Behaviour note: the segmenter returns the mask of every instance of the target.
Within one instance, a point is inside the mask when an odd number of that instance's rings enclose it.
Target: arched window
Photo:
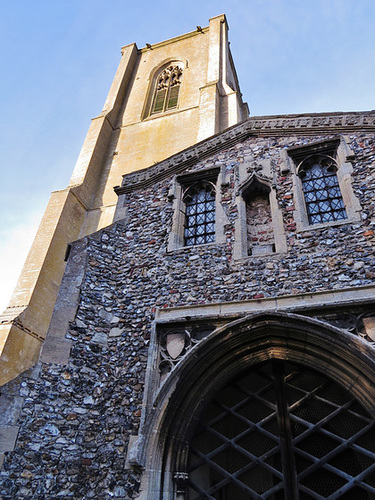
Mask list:
[[[346,219],[347,215],[342,197],[336,172],[337,168],[334,160],[327,155],[312,155],[303,161],[298,170],[299,176],[301,177],[303,190],[308,218],[310,224],[317,224]]]
[[[215,240],[215,186],[212,182],[206,181],[201,181],[195,183],[186,190],[183,197],[186,209],[185,226],[184,233],[185,245],[188,246],[214,242]]]
[[[183,70],[181,64],[171,64],[160,72],[156,78],[155,88],[152,101],[150,114],[156,114],[177,108],[178,104],[180,88],[182,80]]]
[[[223,229],[223,211],[220,201],[220,189],[217,193],[216,185],[218,181],[218,176],[220,172],[220,168],[216,168],[205,169],[199,172],[191,172],[177,176],[174,180],[168,195],[170,200],[173,201],[173,213],[172,227],[169,236],[168,251],[172,251],[185,246],[190,246],[213,243],[221,243],[225,241],[225,237]]]

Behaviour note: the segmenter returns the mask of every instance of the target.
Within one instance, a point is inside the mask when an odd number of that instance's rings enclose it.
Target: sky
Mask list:
[[[6,307],[52,190],[64,189],[68,183],[91,119],[100,113],[121,57],[120,46],[135,42],[139,48],[195,30],[197,25],[208,26],[209,18],[225,13],[229,24],[229,38],[242,92],[252,116],[333,111],[358,111],[374,109],[375,55],[375,0],[192,0],[182,2],[178,0],[141,1],[113,0],[2,0],[0,4],[0,34],[2,69],[0,80],[1,111],[0,126],[0,312]]]

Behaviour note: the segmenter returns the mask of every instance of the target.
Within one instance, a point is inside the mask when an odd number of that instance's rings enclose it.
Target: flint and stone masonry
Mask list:
[[[197,484],[204,485],[190,470],[189,445],[203,411],[219,389],[246,370],[270,359],[295,364],[329,377],[358,402],[352,413],[358,421],[358,435],[374,443],[375,387],[375,112],[249,118],[223,131],[214,128],[203,141],[198,135],[187,148],[184,142],[159,163],[139,166],[136,173],[118,167],[124,176],[115,189],[118,198],[113,223],[70,242],[66,267],[41,353],[34,365],[6,382],[0,389],[0,447],[1,453],[0,494],[2,499],[115,498],[156,500],[198,498]],[[294,476],[295,487],[314,498],[375,498],[375,450],[369,444],[362,456],[358,450],[364,444],[344,429],[341,436],[328,439],[349,452],[354,441],[359,458],[353,471],[354,455],[349,456],[346,468],[334,459],[317,457],[312,475]],[[296,156],[332,148],[334,144],[338,177],[347,215],[344,219],[315,225],[307,223]],[[188,184],[208,179],[215,185],[215,242],[185,247],[183,237],[183,192]],[[336,479],[328,493],[320,490],[320,474],[332,474]],[[237,498],[254,498],[262,493],[249,481]],[[340,406],[337,390],[329,403],[337,414],[351,408],[347,401]],[[143,106],[147,87],[144,81],[134,101]],[[291,485],[285,484],[286,498],[299,498]],[[220,498],[206,489],[199,498]],[[233,471],[225,470],[229,491]],[[284,481],[282,472],[274,472],[279,481]],[[313,391],[304,399],[313,400]]]

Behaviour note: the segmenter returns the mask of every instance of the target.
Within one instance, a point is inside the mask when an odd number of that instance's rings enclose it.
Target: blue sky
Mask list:
[[[0,79],[0,94],[3,98],[0,125],[0,310],[6,305],[51,192],[66,187],[92,117],[100,113],[119,61],[121,46],[134,42],[140,47],[194,30],[197,25],[206,26],[210,17],[226,12],[230,28],[229,37],[243,95],[249,105],[251,115],[284,114],[327,111],[354,111],[374,109],[375,53],[375,2],[371,0],[266,0],[196,1],[183,2],[166,0],[137,2],[125,0],[2,0],[0,7],[0,35],[2,51],[2,75]]]

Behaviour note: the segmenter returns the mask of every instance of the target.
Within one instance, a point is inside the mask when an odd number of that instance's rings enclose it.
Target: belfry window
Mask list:
[[[156,84],[151,109],[151,114],[155,114],[177,108],[178,104],[180,88],[182,80],[183,70],[180,65],[177,64],[171,65],[161,71],[156,79]]]
[[[310,224],[317,224],[341,220],[347,218],[346,212],[336,173],[336,166],[334,160],[328,156],[324,155],[313,155],[304,160],[300,166],[298,173],[302,181],[302,187],[304,195],[308,219]]]
[[[200,181],[187,188],[184,194],[183,199],[186,209],[184,236],[184,242],[186,246],[198,245],[199,244],[210,243],[215,241],[215,186],[212,182],[204,181]]]

